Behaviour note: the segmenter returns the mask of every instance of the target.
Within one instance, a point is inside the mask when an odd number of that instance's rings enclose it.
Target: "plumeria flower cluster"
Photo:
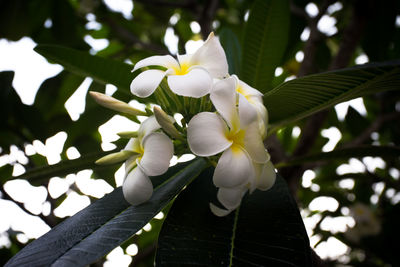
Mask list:
[[[143,112],[123,102],[96,92],[90,92],[96,101],[102,105],[133,117],[141,115],[149,117],[140,124],[139,132],[120,134],[130,138],[125,148],[119,152],[108,155],[97,161],[99,164],[120,162],[125,161],[126,177],[123,186],[124,198],[133,205],[138,205],[146,201],[151,197],[153,189],[149,176],[161,175],[166,172],[174,152],[178,155],[190,152],[198,156],[207,158],[215,167],[213,182],[218,189],[217,198],[221,205],[210,203],[210,209],[216,216],[225,216],[237,208],[246,192],[252,193],[255,189],[268,190],[275,182],[276,174],[268,153],[264,146],[263,141],[267,133],[268,112],[262,101],[262,93],[242,81],[235,75],[229,75],[225,53],[218,39],[212,32],[203,45],[193,54],[179,55],[176,59],[171,56],[153,56],[137,62],[132,71],[142,70],[132,82],[130,87],[133,95],[140,98],[152,99],[158,105]],[[180,113],[183,118],[179,125],[171,115]]]

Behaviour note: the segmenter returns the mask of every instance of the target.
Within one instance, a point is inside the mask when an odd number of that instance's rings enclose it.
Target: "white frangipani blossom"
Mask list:
[[[167,81],[170,88],[175,94],[190,97],[199,98],[209,93],[212,87],[214,78],[219,79],[226,77],[228,74],[228,66],[225,53],[218,39],[211,33],[203,45],[194,54],[178,55],[178,60],[169,55],[161,56],[151,56],[136,63],[133,71],[144,67],[155,66],[160,66],[166,68],[166,70],[153,69],[142,71],[132,82],[130,86],[132,94],[141,97],[148,97],[154,92],[161,82],[167,75]]]
[[[178,55],[176,59],[170,55],[149,57],[139,61],[134,67],[133,71],[143,69],[130,84],[131,92],[138,97],[147,97],[154,93],[156,102],[160,107],[154,106],[153,115],[142,123],[138,132],[128,132],[118,133],[122,137],[131,139],[122,151],[110,154],[96,161],[99,165],[125,161],[126,177],[123,186],[123,193],[126,200],[135,206],[149,200],[153,191],[153,186],[149,177],[159,175],[167,171],[174,152],[174,144],[169,137],[175,140],[176,150],[180,153],[188,153],[186,143],[195,155],[203,157],[219,156],[213,176],[213,182],[218,189],[217,197],[220,207],[210,203],[211,211],[218,216],[225,216],[237,208],[247,192],[252,193],[255,189],[266,190],[272,187],[275,182],[276,174],[268,152],[264,147],[263,140],[266,136],[268,116],[267,110],[263,104],[263,94],[242,81],[235,75],[229,76],[226,55],[218,39],[211,33],[205,42],[194,54]],[[99,104],[127,115],[149,115],[152,111],[140,111],[114,98],[98,93],[90,93]],[[176,124],[172,114],[182,114],[181,124]],[[159,87],[165,78],[169,88]],[[180,98],[175,95],[191,98]],[[211,112],[214,107],[217,112]],[[189,124],[185,122],[190,118]]]
[[[160,127],[154,116],[150,117],[142,123],[139,129],[137,138],[131,138],[123,151],[130,151],[134,153],[125,162],[127,175],[123,184],[123,193],[126,200],[133,205],[138,205],[148,200],[151,196],[153,191],[153,187],[149,177],[163,174],[168,170],[170,161],[174,152],[174,148],[171,140],[164,133],[156,132]]]
[[[252,192],[255,188],[259,188],[263,190],[274,183],[275,175],[272,165],[269,161],[269,155],[264,147],[259,127],[257,110],[251,104],[242,94],[238,94],[238,101],[236,92],[237,82],[235,77],[231,77],[226,79],[216,82],[210,94],[211,100],[219,114],[208,112],[203,112],[194,116],[188,125],[187,135],[189,147],[194,154],[205,157],[212,156],[223,152],[219,160],[213,175],[213,181],[216,186],[220,187],[217,196],[218,200],[228,209],[223,212],[218,212],[216,206],[211,205],[211,209],[217,216],[223,216],[227,214],[238,206],[244,194],[249,188]]]

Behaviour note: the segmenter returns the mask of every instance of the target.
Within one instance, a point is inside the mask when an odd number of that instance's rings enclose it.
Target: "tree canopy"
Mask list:
[[[130,256],[129,247],[134,243],[139,250],[128,258],[131,266],[193,266],[337,266],[400,266],[396,248],[400,235],[400,122],[400,2],[395,0],[323,0],[314,2],[303,0],[254,0],[244,1],[222,0],[126,0],[127,7],[121,12],[104,0],[6,1],[0,0],[0,38],[14,42],[29,36],[37,45],[34,50],[52,63],[60,64],[64,70],[42,83],[31,106],[23,104],[13,85],[14,71],[0,71],[1,114],[0,139],[0,164],[1,200],[15,203],[18,209],[43,221],[52,229],[40,238],[23,242],[20,232],[10,225],[0,236],[8,240],[0,249],[0,263],[6,266],[102,266],[107,260],[106,255],[119,245]],[[101,165],[94,163],[100,158],[123,149],[132,133],[121,133],[113,151],[103,151],[99,127],[119,113],[138,124],[143,121],[139,115],[104,108],[86,93],[84,112],[73,121],[64,104],[81,85],[85,78],[90,77],[89,91],[105,93],[108,84],[116,87],[112,97],[141,110],[140,102],[147,106],[139,113],[146,116],[156,113],[152,104],[158,104],[167,112],[181,111],[182,121],[169,123],[179,131],[178,139],[163,127],[162,131],[174,141],[175,153],[178,157],[190,152],[179,136],[186,136],[186,126],[193,117],[193,108],[221,113],[206,96],[199,101],[171,94],[164,96],[157,91],[149,97],[141,98],[131,93],[130,84],[143,70],[132,72],[134,65],[142,59],[156,55],[183,55],[194,41],[206,40],[212,31],[224,48],[230,73],[261,92],[264,105],[268,111],[268,127],[263,142],[277,173],[274,185],[267,191],[256,190],[245,194],[240,205],[227,216],[217,217],[210,210],[209,203],[217,201],[217,190],[212,179],[217,159],[198,157],[172,166],[163,174],[150,177],[154,190],[150,200],[139,205],[129,205],[114,177],[121,164]],[[75,179],[61,195],[54,197],[48,193],[50,181],[56,177],[67,180],[66,176],[88,169],[92,170],[91,179],[104,181],[114,188],[102,198],[84,192]],[[45,188],[47,195],[43,202],[50,206],[49,212],[34,212],[7,190],[7,184],[23,179],[35,187]],[[38,141],[43,142],[62,131],[67,135],[60,154],[61,161],[52,165],[42,152],[27,153],[27,147]],[[54,210],[65,202],[71,193],[89,197],[90,205],[68,218],[57,217]],[[322,249],[328,244],[339,244],[346,252],[330,254]],[[16,150],[23,154],[26,160],[9,160]],[[71,158],[66,151],[72,147],[80,153],[78,158]],[[102,40],[106,45],[100,49],[92,47],[94,41]],[[165,78],[158,87],[163,90],[169,86]],[[13,176],[13,171],[22,166],[25,172]],[[345,115],[340,113],[347,104]]]

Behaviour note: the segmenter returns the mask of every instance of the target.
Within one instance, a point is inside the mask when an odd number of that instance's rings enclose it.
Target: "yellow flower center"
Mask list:
[[[141,158],[141,156],[144,154],[144,149],[139,139],[140,138],[135,138],[135,142],[134,140],[132,151],[133,151],[139,154]]]
[[[180,66],[180,68],[173,68],[175,72],[175,75],[184,75],[188,73],[188,68],[189,70],[190,66],[188,63],[182,63]]]
[[[237,84],[236,92],[242,95],[251,103],[253,103],[253,101],[250,94],[249,95],[247,91],[243,89],[243,87],[239,84],[238,86]]]
[[[237,131],[230,131],[227,135],[227,139],[230,141],[232,141],[232,145],[231,148],[234,153],[240,151],[240,147],[244,147],[245,132],[244,130],[241,130]]]

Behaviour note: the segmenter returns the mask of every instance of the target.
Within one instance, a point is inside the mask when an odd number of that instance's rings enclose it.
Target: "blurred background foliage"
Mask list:
[[[320,266],[400,266],[397,250],[400,234],[400,163],[399,159],[400,127],[400,91],[396,90],[366,96],[362,100],[366,113],[349,106],[345,117],[338,117],[337,110],[332,108],[291,124],[271,135],[265,142],[272,156],[272,160],[288,184],[299,205],[313,248],[323,247],[328,240],[342,243],[346,249],[339,256],[329,257],[329,253],[321,254]],[[130,63],[155,54],[184,54],[187,41],[205,39],[212,30],[218,35],[227,53],[231,73],[241,74],[240,66],[244,25],[254,1],[236,0],[134,0],[131,14],[120,13],[101,0],[16,0],[12,1],[0,0],[0,38],[15,42],[29,36],[36,44],[55,44]],[[48,193],[45,200],[51,207],[49,212],[34,213],[3,188],[8,180],[16,179],[12,174],[17,165],[27,171],[34,170],[39,172],[38,176],[20,177],[34,186],[48,187],[49,179],[54,176],[64,177],[83,169],[93,169],[92,179],[102,179],[115,187],[114,174],[118,167],[101,167],[93,165],[93,160],[103,155],[98,127],[111,119],[114,113],[95,104],[91,98],[86,97],[85,111],[76,121],[72,120],[64,105],[85,79],[66,70],[44,81],[38,91],[33,105],[24,105],[12,85],[14,75],[13,71],[0,72],[0,117],[0,157],[9,157],[13,150],[21,151],[27,159],[8,161],[0,166],[1,199],[16,203],[24,212],[38,217],[51,227],[63,220],[53,212],[71,192],[84,195],[74,182],[62,196],[53,199]],[[270,77],[271,88],[291,78],[347,67],[360,63],[386,61],[400,58],[400,2],[395,0],[324,0],[312,2],[307,0],[292,0],[290,4],[290,20],[288,42],[282,61],[271,66],[278,66],[274,77]],[[27,146],[38,140],[44,143],[59,132],[68,133],[61,154],[61,160],[68,160],[66,150],[74,146],[82,156],[68,165],[54,165],[54,173],[43,174],[37,168],[48,163],[45,155],[26,153]],[[139,252],[131,258],[131,266],[152,266],[156,245],[156,240],[163,219],[154,219],[150,222],[152,229],[130,239],[121,246],[125,254],[129,245],[136,244]],[[17,236],[22,233],[11,228],[2,234],[8,241],[0,250],[0,264],[4,264],[27,243]],[[107,47],[96,52],[89,44],[88,39],[107,40]],[[172,51],[166,46],[165,37],[172,32],[177,40],[177,51]],[[89,90],[105,92],[105,85],[92,81]],[[127,102],[133,97],[117,89],[115,96]],[[331,204],[324,207],[313,208],[317,202]],[[340,153],[319,154],[333,150]],[[106,258],[94,265],[102,265]],[[97,197],[89,196],[92,202]],[[122,146],[117,140],[116,147]],[[331,27],[323,27],[331,22]]]

